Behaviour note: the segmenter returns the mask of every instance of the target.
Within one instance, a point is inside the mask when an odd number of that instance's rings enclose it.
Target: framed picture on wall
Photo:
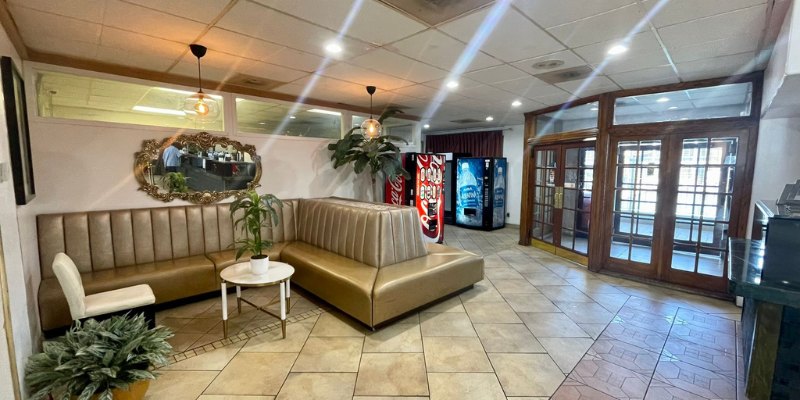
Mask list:
[[[0,71],[9,141],[9,146],[16,201],[17,205],[24,205],[31,201],[35,196],[33,169],[25,96],[24,82],[19,72],[14,65],[13,60],[9,57],[0,57]]]

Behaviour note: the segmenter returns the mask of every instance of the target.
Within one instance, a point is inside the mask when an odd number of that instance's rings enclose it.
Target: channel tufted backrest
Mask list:
[[[201,205],[52,214],[37,215],[37,225],[41,273],[43,278],[53,278],[52,263],[57,253],[64,252],[73,260],[81,273],[200,255],[228,249],[235,239],[241,237],[242,233],[233,229],[228,204]],[[277,242],[296,240],[296,223],[295,212],[298,200],[285,200],[279,213],[281,217],[279,226],[264,229],[261,236]]]
[[[363,202],[335,198],[298,200],[298,228],[297,239],[348,258],[376,267],[389,265],[426,255],[427,251],[423,239],[416,208]]]

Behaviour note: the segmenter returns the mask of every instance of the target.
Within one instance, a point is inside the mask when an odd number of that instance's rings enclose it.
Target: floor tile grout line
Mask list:
[[[292,370],[297,362],[301,353],[308,341],[314,329],[317,325],[322,316],[324,312],[317,315],[320,315],[314,323],[314,326],[310,329],[308,334],[303,342],[303,347],[302,345],[297,353],[294,360],[282,382],[275,396],[277,398],[281,391],[285,385],[289,377],[292,373]]]

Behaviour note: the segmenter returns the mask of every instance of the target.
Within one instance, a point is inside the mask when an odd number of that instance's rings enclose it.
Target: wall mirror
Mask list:
[[[228,138],[203,132],[196,134],[183,134],[168,137],[162,140],[144,140],[141,151],[135,154],[134,174],[140,185],[140,190],[166,203],[176,198],[199,204],[209,204],[257,187],[261,176],[261,162],[254,145],[246,145]]]

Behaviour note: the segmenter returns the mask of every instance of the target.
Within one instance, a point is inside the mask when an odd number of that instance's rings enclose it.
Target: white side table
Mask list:
[[[241,313],[241,303],[245,302],[259,310],[281,320],[283,338],[286,338],[286,318],[290,304],[290,279],[294,272],[294,268],[288,264],[282,262],[270,261],[268,272],[262,275],[251,274],[250,262],[243,262],[232,265],[224,269],[220,274],[221,279],[222,313],[224,338],[228,338],[228,330],[227,321],[228,317],[227,302],[227,284],[230,283],[236,286],[237,306],[238,313]],[[280,294],[279,299],[263,306],[259,306],[241,297],[241,287],[262,287],[276,285],[280,285]],[[265,308],[269,306],[280,301],[280,315],[276,315]]]

